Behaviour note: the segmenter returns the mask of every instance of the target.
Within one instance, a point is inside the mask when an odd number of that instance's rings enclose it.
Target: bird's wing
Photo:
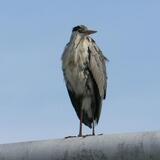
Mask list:
[[[76,112],[78,117],[80,118],[80,109],[81,103],[82,99],[81,101],[82,97],[78,96],[76,96],[76,95],[72,89],[70,83],[68,82],[67,81],[66,85],[69,96],[72,104]]]
[[[101,98],[105,99],[106,95],[107,83],[107,79],[106,66],[105,62],[109,60],[104,56],[102,52],[96,44],[94,40],[90,38],[89,47],[88,45],[89,61],[89,69],[92,74],[93,77],[97,85]]]

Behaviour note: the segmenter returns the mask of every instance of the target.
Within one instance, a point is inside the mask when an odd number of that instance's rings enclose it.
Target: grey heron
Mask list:
[[[90,36],[92,34],[98,32],[93,30],[89,30],[86,26],[82,25],[78,25],[72,29],[71,37],[69,42],[66,46],[62,55],[62,68],[66,85],[71,102],[73,106],[80,121],[79,136],[82,136],[82,123],[92,129],[92,135],[95,135],[95,124],[98,124],[101,112],[102,104],[102,100],[105,99],[106,95],[107,83],[106,62],[108,59],[104,56],[102,52],[95,42]]]

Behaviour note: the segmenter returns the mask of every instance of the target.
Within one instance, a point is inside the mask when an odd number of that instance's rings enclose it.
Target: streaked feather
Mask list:
[[[66,84],[67,89],[73,106],[80,120],[80,111],[82,108],[83,112],[83,117],[82,122],[86,125],[91,128],[92,127],[93,119],[98,123],[101,111],[102,104],[102,100],[105,99],[106,93],[107,83],[107,79],[106,68],[105,63],[107,59],[103,56],[102,52],[96,44],[94,40],[88,36],[87,37],[82,39],[79,34],[75,36],[74,33],[71,37],[70,41],[66,46],[62,56],[62,67]]]

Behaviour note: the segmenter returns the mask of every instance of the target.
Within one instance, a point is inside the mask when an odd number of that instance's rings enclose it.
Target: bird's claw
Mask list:
[[[66,136],[65,139],[71,138],[75,138],[77,136]]]
[[[66,136],[65,139],[72,138],[80,137],[85,138],[91,136],[96,136],[92,134],[85,134],[87,135],[83,135],[73,136]],[[100,134],[96,135],[99,136],[103,135],[103,133],[102,133]]]

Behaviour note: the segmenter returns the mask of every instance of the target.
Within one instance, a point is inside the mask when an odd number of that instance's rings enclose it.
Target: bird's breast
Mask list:
[[[77,93],[77,95],[82,94],[84,93],[87,77],[87,75],[85,71],[86,69],[86,64],[88,60],[88,56],[84,49],[82,48],[78,48],[74,50],[74,53],[69,55],[65,68],[65,74],[67,81],[69,81],[70,84],[75,93]]]

